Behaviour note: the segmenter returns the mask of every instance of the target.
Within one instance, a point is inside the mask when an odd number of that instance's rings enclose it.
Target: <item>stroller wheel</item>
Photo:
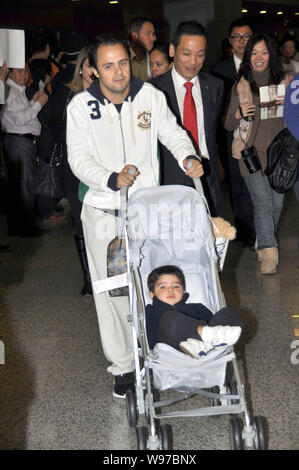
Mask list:
[[[167,424],[161,424],[158,431],[160,444],[160,449],[163,450],[171,450],[173,447],[173,434],[171,425]]]
[[[255,416],[254,419],[253,425],[255,432],[254,445],[256,450],[266,450],[267,448],[267,442],[265,426],[265,421],[263,417],[261,416]]]
[[[130,427],[136,427],[137,425],[138,417],[136,405],[136,398],[134,393],[133,390],[128,390],[126,393],[126,410],[128,423]]]
[[[148,432],[148,428],[145,426],[140,426],[136,428],[137,446],[138,450],[146,450],[147,448],[147,443],[149,434]]]
[[[242,423],[240,419],[236,417],[232,418],[230,418],[229,423],[229,436],[230,446],[232,450],[243,450],[242,428]]]

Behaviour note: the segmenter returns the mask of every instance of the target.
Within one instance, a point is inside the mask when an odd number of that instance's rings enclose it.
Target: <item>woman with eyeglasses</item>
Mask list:
[[[284,127],[283,116],[280,112],[283,98],[276,96],[272,105],[267,108],[261,107],[260,87],[269,87],[268,92],[277,90],[277,86],[282,84],[284,89],[292,78],[284,72],[277,54],[269,37],[265,34],[256,34],[248,40],[236,82],[233,86],[224,124],[226,129],[235,132],[232,147],[232,157],[238,159],[241,174],[245,181],[253,203],[255,227],[257,236],[255,247],[258,255],[258,259],[261,263],[260,268],[261,274],[272,274],[277,272],[278,257],[277,240],[276,235],[279,218],[283,207],[284,195],[276,192],[271,188],[267,177],[263,172],[267,163],[267,149],[274,138]],[[253,162],[257,153],[260,164],[259,170],[257,161],[256,168],[251,168],[250,173],[243,158],[249,154]]]

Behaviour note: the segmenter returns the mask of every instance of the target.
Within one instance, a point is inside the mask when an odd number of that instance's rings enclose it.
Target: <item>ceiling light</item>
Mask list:
[[[110,0],[109,3],[110,4],[117,4],[118,2],[118,0]]]
[[[278,11],[277,14],[278,15],[282,15],[284,13],[282,11]]]
[[[267,11],[266,10],[262,10],[258,13],[263,14],[267,13]]]
[[[242,12],[243,13],[247,13],[249,11],[246,9],[242,9],[241,13]]]

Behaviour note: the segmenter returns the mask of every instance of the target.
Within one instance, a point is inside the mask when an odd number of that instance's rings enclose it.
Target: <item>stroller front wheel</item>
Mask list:
[[[128,423],[130,427],[135,427],[137,426],[138,416],[136,405],[136,398],[134,393],[133,390],[128,390],[126,393],[126,411]]]
[[[267,448],[267,441],[265,427],[264,418],[261,416],[255,416],[253,425],[255,432],[254,444],[256,450],[266,450]]]
[[[147,446],[149,434],[148,429],[146,426],[138,426],[140,427],[136,427],[137,446],[137,449],[140,450],[147,450]]]
[[[235,417],[229,420],[229,436],[230,446],[232,450],[243,450],[242,426],[241,420],[239,418]]]
[[[160,444],[160,449],[163,450],[171,450],[173,447],[173,434],[171,425],[167,424],[161,424],[158,431]]]

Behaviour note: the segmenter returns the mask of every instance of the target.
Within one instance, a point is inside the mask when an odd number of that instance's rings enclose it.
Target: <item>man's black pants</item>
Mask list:
[[[8,175],[8,202],[7,215],[8,231],[10,235],[18,235],[29,236],[35,233],[37,229],[35,225],[35,206],[34,183],[35,159],[37,151],[37,140],[12,134],[5,134],[3,143],[4,155],[7,167]]]

